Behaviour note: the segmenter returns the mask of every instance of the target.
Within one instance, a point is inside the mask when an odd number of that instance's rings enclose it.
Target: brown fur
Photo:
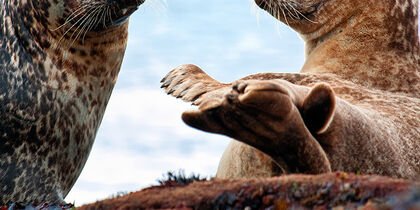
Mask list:
[[[242,161],[256,153],[254,148],[236,142],[232,142],[222,157],[217,176],[224,178],[235,178],[265,175],[277,175],[279,171],[290,173],[316,173],[335,170],[385,175],[416,180],[420,179],[420,62],[417,15],[418,1],[414,0],[272,0],[255,0],[258,5],[280,20],[288,24],[302,36],[306,45],[306,61],[299,74],[265,73],[248,76],[230,84],[222,84],[211,79],[200,69],[192,65],[184,65],[173,70],[164,80],[164,87],[172,94],[200,106],[199,111],[185,112],[182,117],[187,124],[206,131],[224,134],[255,147],[269,156],[262,156],[258,160]],[[267,163],[270,157],[281,170],[269,170],[256,164]]]
[[[60,0],[41,0],[37,1],[3,0],[0,5],[0,205],[12,202],[61,202],[68,193],[78,177],[87,159],[119,71],[126,47],[128,22],[123,20],[144,0],[105,1],[99,0],[68,1]],[[125,7],[127,12],[122,12]]]

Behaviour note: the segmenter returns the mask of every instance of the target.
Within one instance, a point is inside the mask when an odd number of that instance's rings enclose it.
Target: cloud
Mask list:
[[[156,35],[163,35],[167,34],[172,31],[172,29],[168,24],[161,22],[159,24],[158,23],[154,29],[153,33]]]
[[[259,37],[255,34],[250,33],[243,36],[241,40],[237,43],[236,48],[237,51],[242,52],[255,52],[263,48],[264,48],[264,44],[261,38],[262,37]]]
[[[265,42],[263,37],[259,34],[253,33],[249,33],[242,35],[238,41],[228,48],[229,49],[227,53],[227,59],[232,60],[237,60],[242,58],[246,55],[243,54],[251,54],[256,57],[257,56],[261,56],[278,53],[278,50],[273,49],[273,48],[268,46],[269,43]]]

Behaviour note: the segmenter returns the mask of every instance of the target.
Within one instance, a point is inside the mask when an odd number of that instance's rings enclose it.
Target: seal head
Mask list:
[[[78,177],[87,159],[122,63],[127,41],[128,18],[144,0],[123,0],[119,1],[105,0],[44,0],[36,1],[2,0],[0,4],[0,184],[0,204],[7,204],[11,202],[42,202],[59,203],[67,195]]]

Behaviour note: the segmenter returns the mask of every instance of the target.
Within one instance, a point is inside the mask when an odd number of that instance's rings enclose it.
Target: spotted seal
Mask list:
[[[278,175],[284,173],[310,173],[314,174],[338,170],[350,172],[356,172],[419,180],[420,175],[420,58],[418,28],[418,0],[256,0],[257,4],[272,15],[298,32],[305,42],[306,60],[300,74],[264,73],[248,76],[229,84],[219,83],[194,65],[185,65],[175,68],[162,80],[163,86],[168,93],[200,106],[198,111],[191,111],[183,113],[183,120],[189,125],[205,131],[223,134],[234,138],[240,142],[234,141],[227,148],[220,162],[217,177],[224,178],[236,178]]]
[[[68,193],[78,177],[87,159],[122,62],[127,42],[128,18],[145,0],[41,0],[37,1],[3,0],[0,3],[0,125],[0,203],[5,204],[12,202],[61,202]]]

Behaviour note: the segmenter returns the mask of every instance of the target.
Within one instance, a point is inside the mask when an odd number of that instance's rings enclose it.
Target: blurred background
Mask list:
[[[293,31],[258,8],[252,0],[213,0],[209,1],[197,0],[147,0],[130,19],[128,46],[121,71],[89,158],[81,175],[65,201],[79,205],[110,197],[118,193],[136,191],[154,184],[168,171],[177,171],[184,168],[186,176],[193,172],[204,177],[210,177],[215,175],[220,157],[229,142],[228,137],[206,133],[191,128],[183,123],[180,116],[183,111],[192,108],[190,104],[166,95],[160,88],[160,81],[168,71],[181,64],[190,63],[198,65],[211,76],[222,82],[229,82],[254,73],[267,72],[298,72],[303,63],[304,57],[303,43]]]

